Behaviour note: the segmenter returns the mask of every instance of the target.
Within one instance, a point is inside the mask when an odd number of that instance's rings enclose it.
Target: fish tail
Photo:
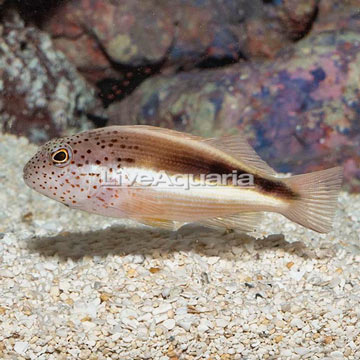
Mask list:
[[[298,199],[291,200],[291,204],[283,214],[289,219],[305,227],[320,233],[326,233],[331,231],[338,195],[341,188],[342,182],[343,171],[342,167],[335,167],[326,170],[300,175],[293,176],[287,179],[283,179],[286,184],[298,195]]]

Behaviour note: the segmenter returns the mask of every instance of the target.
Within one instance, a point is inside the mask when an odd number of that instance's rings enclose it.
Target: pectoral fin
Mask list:
[[[142,224],[172,231],[176,231],[186,223],[175,221],[165,220],[161,219],[151,218],[142,218],[140,219],[136,219],[137,221],[142,223]]]
[[[227,217],[220,217],[209,219],[199,221],[198,223],[207,227],[208,227],[220,230],[228,229],[226,230],[234,230],[240,232],[251,232],[255,230],[259,225],[261,221],[262,216],[262,212],[243,212],[238,214]]]

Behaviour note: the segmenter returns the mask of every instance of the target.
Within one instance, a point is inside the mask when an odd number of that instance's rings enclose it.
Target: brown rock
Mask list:
[[[147,1],[137,0],[112,1],[107,0],[70,0],[59,6],[43,25],[53,35],[56,46],[63,51],[76,66],[92,81],[98,81],[107,77],[120,78],[123,74],[121,66],[135,67],[162,64],[163,68],[176,67],[212,66],[220,60],[235,62],[243,55],[249,58],[259,57],[273,57],[280,49],[305,35],[310,27],[316,12],[318,0],[251,1],[241,0],[237,1],[209,0],[198,2],[191,0],[151,0]]]

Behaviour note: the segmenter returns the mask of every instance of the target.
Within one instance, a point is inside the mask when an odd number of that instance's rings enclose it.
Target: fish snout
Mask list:
[[[23,179],[26,185],[30,186],[29,183],[30,185],[31,176],[33,172],[32,170],[34,170],[30,159],[25,165],[23,169]]]

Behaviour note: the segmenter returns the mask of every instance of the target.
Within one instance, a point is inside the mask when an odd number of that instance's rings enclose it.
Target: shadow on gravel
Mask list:
[[[260,260],[264,252],[274,251],[278,249],[295,254],[300,257],[312,257],[311,250],[306,247],[304,243],[300,242],[288,243],[282,234],[271,235],[260,240],[246,234],[232,233],[223,233],[193,225],[187,225],[176,232],[147,228],[131,228],[127,226],[113,226],[107,229],[83,233],[64,232],[55,236],[34,238],[29,241],[29,249],[46,257],[57,256],[63,260],[69,259],[78,260],[85,256],[96,256],[105,257],[109,255],[150,255],[155,258],[176,252],[188,252],[192,251],[205,256],[217,256],[227,259],[238,259],[242,257],[253,257]]]

